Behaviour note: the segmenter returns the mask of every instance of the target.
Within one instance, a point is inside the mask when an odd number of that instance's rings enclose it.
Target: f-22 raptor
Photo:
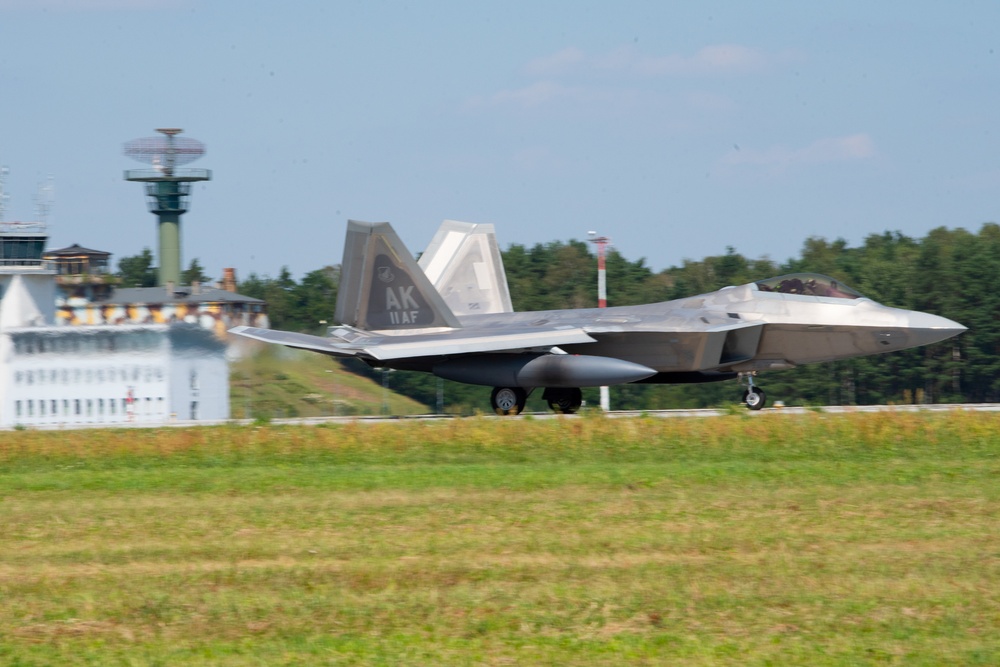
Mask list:
[[[685,298],[643,305],[514,313],[493,225],[445,221],[417,263],[389,224],[349,221],[334,321],[327,337],[242,326],[229,330],[242,336],[339,357],[355,357],[374,367],[428,372],[449,380],[492,387],[491,408],[500,415],[519,415],[530,392],[539,389],[553,411],[572,414],[582,406],[581,388],[629,383],[689,383],[736,379],[743,385],[742,401],[751,411],[765,407],[765,393],[755,382],[756,373],[904,349],[942,341],[966,330],[961,324],[937,315],[883,306],[829,276],[805,273],[785,275]]]

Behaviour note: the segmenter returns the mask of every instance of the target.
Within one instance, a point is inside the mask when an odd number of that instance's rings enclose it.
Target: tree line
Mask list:
[[[985,223],[976,234],[963,229],[936,228],[919,240],[894,231],[870,235],[856,248],[843,241],[813,237],[806,240],[799,256],[780,263],[768,258],[750,259],[729,248],[726,253],[653,272],[642,258],[632,261],[610,248],[606,260],[609,307],[677,299],[792,272],[814,272],[829,275],[885,305],[934,313],[964,324],[970,331],[945,342],[912,350],[766,373],[757,379],[770,398],[791,405],[970,402],[1000,402],[1000,224]],[[515,311],[596,307],[597,261],[589,243],[573,240],[525,246],[513,244],[502,255]],[[267,300],[273,328],[320,333],[333,315],[340,267],[327,267],[308,273],[297,283],[285,268],[277,278],[252,274],[238,286],[241,294]],[[737,402],[741,392],[734,381],[697,385],[626,385],[610,388],[613,409],[647,409],[720,406]],[[420,373],[392,372],[386,377],[361,363],[347,361],[352,370],[369,375],[437,410],[443,396],[444,410],[464,414],[488,408],[489,388],[460,385]],[[597,388],[583,391],[587,404],[597,404]],[[527,409],[544,409],[539,397],[533,396]]]

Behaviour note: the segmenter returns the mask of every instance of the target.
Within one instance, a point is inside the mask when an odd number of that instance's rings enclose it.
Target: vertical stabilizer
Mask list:
[[[349,220],[348,225],[335,318],[339,323],[367,330],[411,329],[445,327],[460,327],[458,320],[424,274],[389,223],[372,223]]]
[[[458,315],[513,312],[504,268],[492,224],[476,224],[447,220],[441,225],[419,262],[420,267],[454,313]]]

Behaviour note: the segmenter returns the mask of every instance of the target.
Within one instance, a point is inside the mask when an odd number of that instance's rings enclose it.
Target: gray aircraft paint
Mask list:
[[[462,294],[476,270],[461,266],[485,259],[484,253],[468,252],[452,272],[457,284],[442,277],[464,245],[462,223],[445,223],[446,240],[435,245],[428,263],[438,281],[436,290],[388,223],[349,222],[336,315],[339,323],[327,338],[241,326],[230,331],[247,337],[337,356],[354,356],[376,366],[429,372],[471,383],[494,385],[501,380],[521,389],[578,387],[629,382],[697,382],[899,350],[934,343],[961,333],[966,327],[940,316],[882,306],[829,278],[816,274],[793,274],[675,300],[645,305],[514,313],[506,312],[453,314],[439,292]],[[478,231],[492,239],[492,227]],[[623,364],[594,362],[603,357]],[[499,280],[507,285],[499,264]]]

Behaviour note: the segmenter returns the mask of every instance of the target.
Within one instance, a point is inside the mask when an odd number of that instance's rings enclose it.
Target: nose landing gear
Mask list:
[[[742,401],[749,410],[760,410],[766,405],[766,396],[765,392],[754,384],[755,372],[747,372],[745,373],[739,373],[738,380],[742,385],[746,386],[746,390],[743,392]]]

